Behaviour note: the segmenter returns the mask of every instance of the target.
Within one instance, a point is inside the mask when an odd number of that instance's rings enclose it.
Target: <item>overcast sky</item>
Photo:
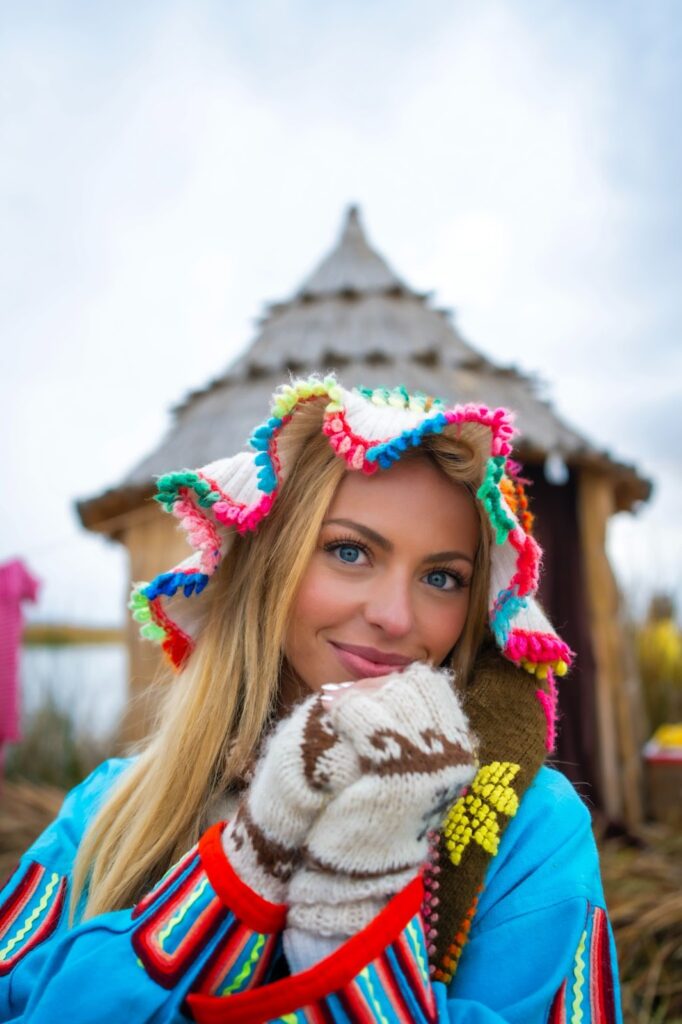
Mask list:
[[[622,587],[641,604],[654,587],[673,589],[682,604],[682,489],[679,454],[682,395],[682,142],[682,10],[677,0],[602,2],[377,2],[268,0],[238,5],[209,0],[105,3],[25,2],[0,5],[0,318],[3,404],[0,560],[20,556],[45,584],[33,618],[102,623],[123,621],[127,569],[123,550],[80,529],[72,503],[115,484],[160,438],[169,425],[169,406],[219,372],[248,344],[264,301],[287,297],[334,241],[346,203],[360,202],[370,239],[410,284],[456,310],[456,323],[466,338],[493,359],[539,373],[558,412],[593,440],[656,481],[655,497],[637,516],[618,515],[610,527],[609,548]]]

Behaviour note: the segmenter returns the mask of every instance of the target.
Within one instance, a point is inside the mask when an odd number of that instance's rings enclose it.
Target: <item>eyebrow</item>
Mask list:
[[[336,524],[348,527],[356,530],[379,547],[388,552],[393,551],[393,545],[389,540],[367,526],[349,519],[326,519],[321,526]],[[473,566],[473,559],[465,553],[457,550],[450,550],[434,553],[424,557],[423,562],[427,563],[451,560],[464,560]]]

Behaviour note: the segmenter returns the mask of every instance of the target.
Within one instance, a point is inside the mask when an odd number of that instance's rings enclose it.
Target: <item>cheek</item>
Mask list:
[[[291,625],[288,632],[285,649],[291,660],[318,656],[320,644],[320,634],[339,626],[352,617],[357,599],[349,589],[315,557],[300,586],[292,611]]]
[[[469,604],[469,588],[458,596],[455,607],[431,609],[430,613],[425,619],[424,626],[426,646],[439,661],[443,659],[459,639],[465,626]]]
[[[321,567],[313,566],[306,575],[299,589],[294,608],[294,617],[299,627],[305,629],[315,629],[320,628],[327,624],[333,624],[343,605],[342,590],[329,578],[329,574],[325,573]]]
[[[317,691],[323,683],[345,681],[347,674],[328,647],[325,637],[334,634],[338,627],[353,617],[356,601],[345,589],[342,582],[322,566],[313,562],[299,587],[284,645],[284,652],[291,666],[310,691]]]

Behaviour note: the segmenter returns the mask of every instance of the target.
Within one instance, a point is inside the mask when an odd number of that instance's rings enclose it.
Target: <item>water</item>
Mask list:
[[[67,713],[73,720],[77,734],[104,740],[116,729],[126,704],[128,675],[127,650],[123,644],[108,644],[61,646],[32,646],[22,648],[20,668],[22,721],[26,721],[31,713],[51,698],[59,709]]]

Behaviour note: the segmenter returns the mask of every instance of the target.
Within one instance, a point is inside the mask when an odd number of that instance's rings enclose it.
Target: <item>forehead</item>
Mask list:
[[[478,538],[478,514],[473,496],[465,487],[451,480],[427,459],[411,459],[369,476],[352,470],[345,473],[328,508],[325,518],[351,518],[373,528],[391,539],[392,533],[408,532],[417,539],[435,539],[436,535],[445,541],[464,539],[475,545]]]

